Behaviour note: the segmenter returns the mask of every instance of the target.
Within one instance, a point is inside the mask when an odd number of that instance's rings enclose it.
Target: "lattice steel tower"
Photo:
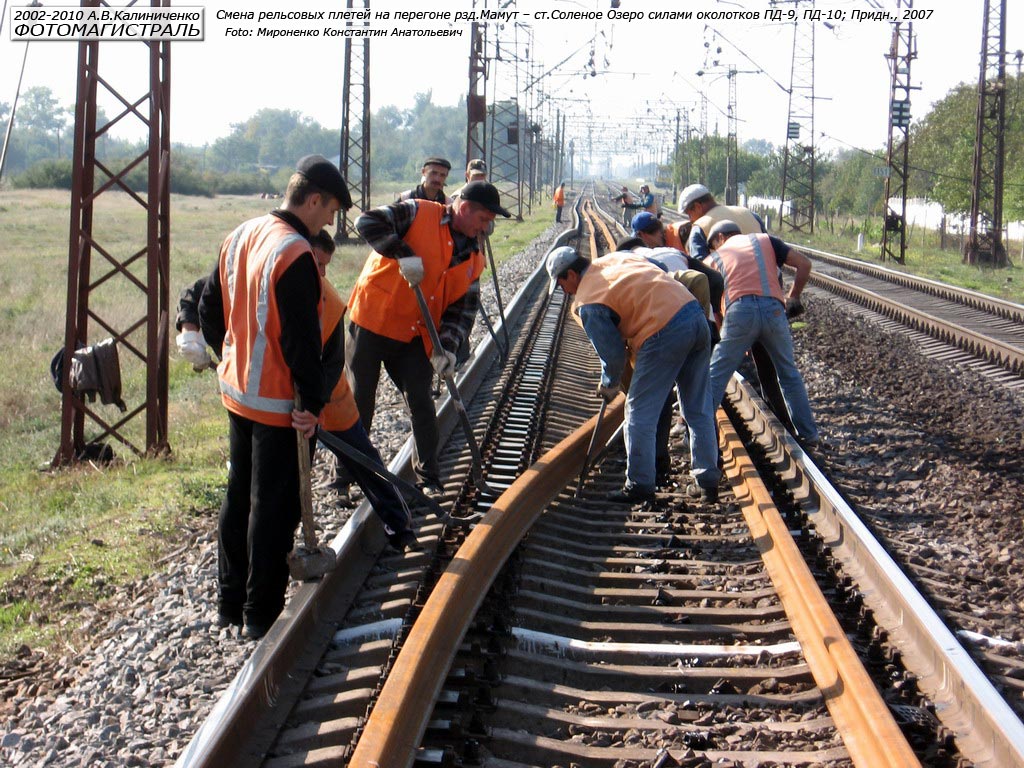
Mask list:
[[[891,47],[886,57],[889,61],[891,76],[885,191],[884,195],[885,206],[881,250],[882,261],[889,259],[901,264],[905,264],[906,237],[907,185],[909,170],[909,146],[911,73],[911,63],[917,55],[916,44],[912,22],[905,25],[898,21],[893,24]],[[912,8],[912,0],[901,0],[897,7]],[[893,209],[893,198],[897,199],[898,210]]]
[[[486,159],[487,155],[486,127],[487,117],[486,83],[486,35],[487,25],[474,22],[471,25],[471,45],[469,63],[469,86],[467,96],[467,124],[466,163],[475,158]]]
[[[787,225],[792,231],[814,233],[815,156],[814,145],[814,66],[815,24],[798,22],[794,24],[786,145],[783,160],[782,198],[779,212],[780,229]],[[787,196],[791,202],[787,212]],[[800,4],[793,6],[798,10]]]
[[[1002,237],[1003,181],[1005,152],[1004,141],[1006,86],[1005,58],[1006,54],[1006,0],[985,0],[978,93],[970,227],[964,262],[1002,267],[1009,265]]]
[[[727,75],[728,83],[727,135],[726,150],[726,172],[725,205],[736,205],[738,201],[738,144],[737,91],[737,70],[730,68]]]
[[[113,438],[138,455],[168,452],[168,362],[169,304],[170,42],[149,41],[134,49],[146,54],[149,70],[148,88],[135,99],[120,93],[113,85],[124,72],[111,69],[100,75],[100,42],[79,42],[77,95],[75,113],[66,316],[62,386],[61,441],[52,463],[56,466],[78,460],[87,444]],[[73,391],[70,382],[71,358],[78,347],[93,345],[90,323],[115,340],[119,353],[124,411],[113,420],[98,406]],[[139,121],[147,131],[147,140],[137,156],[114,159],[105,157],[101,140],[121,121]],[[138,225],[102,213],[102,194],[120,191],[141,207],[144,217]],[[99,86],[123,108],[103,125],[97,125]],[[144,191],[135,191],[126,177],[136,169],[145,171],[148,181]],[[169,0],[150,0],[151,7],[169,7]],[[101,0],[85,0],[83,7],[99,7]]]
[[[339,166],[345,176],[353,203],[352,219],[346,211],[339,211],[335,236],[336,242],[360,239],[354,227],[355,216],[370,207],[371,157],[370,70],[370,42],[368,36],[359,40],[346,36],[344,48],[343,89],[343,107]],[[369,0],[364,0],[359,6],[368,11],[370,7]],[[354,0],[347,0],[347,8],[351,11],[354,7]],[[353,21],[348,21],[346,26],[353,26]],[[364,26],[369,26],[369,22],[364,22]]]

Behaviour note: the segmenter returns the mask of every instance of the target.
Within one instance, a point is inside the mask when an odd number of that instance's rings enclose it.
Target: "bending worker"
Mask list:
[[[221,350],[218,374],[223,404],[228,411],[230,464],[227,489],[219,515],[218,625],[243,624],[243,636],[255,639],[264,635],[283,608],[289,575],[287,558],[300,517],[299,478],[295,431],[312,438],[326,398],[321,345],[321,279],[310,245],[311,234],[330,224],[340,209],[352,206],[347,186],[338,168],[319,155],[302,157],[289,181],[282,208],[242,224],[224,240],[218,261],[201,296],[199,310],[203,334],[214,350]]]
[[[334,240],[324,229],[311,239],[321,278],[324,298],[322,323],[323,361],[326,386],[331,395],[321,414],[321,423],[324,429],[384,469],[383,460],[362,426],[344,367],[344,335],[342,319],[346,310],[345,301],[326,277],[326,269],[332,259],[335,246]],[[402,498],[393,486],[365,467],[342,453],[336,453],[337,460],[351,477],[359,484],[375,512],[383,523],[389,544],[398,551],[413,550],[421,548],[410,526],[411,516]]]
[[[817,445],[818,433],[811,411],[804,383],[794,361],[793,344],[788,319],[804,312],[800,297],[811,271],[811,262],[807,257],[778,238],[762,233],[743,235],[735,222],[723,220],[711,227],[708,241],[714,250],[707,260],[724,276],[725,286],[722,311],[725,317],[720,342],[715,348],[710,371],[713,403],[717,406],[721,402],[727,384],[747,349],[756,342],[760,342],[766,350],[774,366],[789,415],[799,438],[806,447]],[[784,296],[776,273],[785,264],[797,270],[788,298]]]
[[[443,493],[438,456],[439,431],[431,391],[432,374],[453,375],[458,347],[469,332],[479,306],[479,278],[485,267],[477,236],[487,232],[496,215],[511,216],[500,204],[499,192],[491,183],[469,182],[450,206],[422,200],[404,201],[365,212],[355,221],[355,228],[373,249],[355,285],[349,304],[350,320],[345,354],[355,399],[364,427],[371,429],[381,364],[403,396],[411,416],[414,441],[414,467],[421,489],[436,495]],[[443,348],[433,350],[414,290],[415,285],[422,289]]]
[[[603,365],[598,394],[608,402],[619,393],[627,352],[633,357],[633,373],[626,398],[625,441],[627,456],[626,481],[623,488],[608,497],[614,501],[652,502],[655,494],[655,434],[658,417],[673,385],[677,385],[680,408],[689,426],[693,481],[686,490],[689,496],[711,502],[717,501],[720,472],[717,465],[718,450],[709,382],[710,333],[703,311],[691,293],[680,283],[643,257],[628,253],[613,253],[590,262],[568,246],[554,249],[547,257],[546,269],[553,282],[574,298],[572,315],[586,332]]]

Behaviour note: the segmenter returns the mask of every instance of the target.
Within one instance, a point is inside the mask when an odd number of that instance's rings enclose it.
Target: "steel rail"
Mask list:
[[[349,764],[350,768],[410,767],[433,710],[433,706],[457,650],[484,595],[520,539],[549,504],[575,476],[597,422],[596,414],[521,475],[499,498],[467,538],[446,571],[440,577],[407,638],[367,722]],[[623,419],[624,398],[621,394],[608,406],[597,441],[606,443]]]
[[[852,285],[836,278],[812,271],[810,282],[816,285],[929,335],[1001,366],[1018,375],[1024,374],[1024,349],[988,337],[921,311],[893,302],[872,291]]]
[[[738,504],[742,511],[813,676],[854,763],[861,768],[916,766],[920,763],[868,675],[812,574],[728,417],[719,409],[717,416],[724,467]]]
[[[338,567],[320,581],[301,584],[286,606],[283,613],[244,664],[175,763],[176,768],[221,768],[252,763],[271,745],[252,742],[255,723],[283,719],[291,709],[287,702],[300,695],[304,678],[293,671],[297,663],[309,668],[331,639],[331,631],[324,626],[327,617],[343,617],[385,545],[385,530],[365,500],[354,512],[330,546],[337,553]],[[492,338],[485,339],[457,380],[466,397],[470,399],[480,386],[499,350]],[[547,280],[542,261],[509,303],[505,319],[511,324],[517,323]],[[405,479],[413,480],[411,436],[388,465],[389,472]],[[445,441],[458,424],[458,414],[447,395],[438,405],[440,440]],[[557,236],[552,248],[562,245],[577,234],[579,224]],[[428,527],[439,526],[431,517]]]
[[[962,752],[979,768],[1002,766],[1024,767],[1024,725],[980,669],[970,655],[841,495],[834,489],[773,414],[761,407],[748,384],[737,377],[729,384],[728,397],[766,453],[766,459],[787,485],[830,551],[854,582],[876,621],[900,651],[903,665],[917,677],[917,686],[935,704],[937,718],[953,732]]]
[[[943,298],[1017,322],[1024,323],[1024,305],[955,286],[844,256],[796,244],[792,244],[800,250],[816,257],[826,262],[922,292]]]

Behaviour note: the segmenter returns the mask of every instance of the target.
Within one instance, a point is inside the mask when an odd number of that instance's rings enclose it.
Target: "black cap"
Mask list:
[[[482,205],[494,213],[508,218],[512,215],[500,205],[500,196],[498,190],[492,184],[482,181],[468,182],[461,190],[460,195],[462,199],[477,203]]]
[[[320,155],[307,155],[299,160],[296,165],[296,171],[304,176],[314,185],[335,197],[345,210],[351,209],[353,203],[346,182],[338,168],[324,157]]]
[[[429,157],[423,162],[423,167],[430,165],[436,165],[441,166],[450,171],[452,166],[450,162],[447,159],[439,157]]]

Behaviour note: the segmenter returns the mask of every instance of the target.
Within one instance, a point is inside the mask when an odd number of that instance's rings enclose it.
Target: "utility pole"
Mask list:
[[[726,178],[725,195],[726,205],[738,205],[738,165],[737,106],[736,82],[737,70],[731,67],[728,71],[728,104],[727,115],[728,129],[726,147]]]
[[[897,20],[893,25],[891,47],[886,57],[889,61],[891,77],[885,191],[885,216],[883,224],[881,251],[882,260],[890,259],[900,264],[905,264],[906,238],[907,183],[909,172],[910,93],[912,89],[910,75],[912,61],[917,55],[915,39],[912,22],[904,26]],[[898,7],[912,8],[912,0],[900,0]],[[892,198],[898,198],[898,212],[892,209]]]
[[[100,41],[84,40],[78,43],[77,94],[75,111],[65,335],[64,339],[60,444],[51,464],[57,466],[79,461],[90,444],[96,446],[111,437],[138,455],[168,453],[168,383],[170,183],[170,41],[148,41],[134,50],[147,56],[136,63],[149,69],[148,83],[140,96],[122,94],[110,84],[115,77],[100,75]],[[115,341],[118,352],[118,375],[125,371],[121,414],[112,420],[101,408],[73,390],[70,377],[72,359],[78,347],[91,346],[90,321]],[[136,157],[99,163],[96,156],[97,145],[114,124],[138,119],[147,133],[145,148]],[[102,196],[109,191],[121,191],[145,211],[141,226],[114,222],[102,212]],[[127,108],[105,124],[97,124],[98,92],[101,87]],[[126,179],[135,168],[146,170],[148,182],[145,192],[136,192]],[[150,0],[151,7],[169,7],[169,0]],[[100,0],[86,0],[85,7],[98,7]],[[138,427],[137,417],[144,417],[144,430]],[[96,292],[98,301],[92,306],[92,292]],[[111,307],[111,295],[120,297]],[[87,423],[96,429],[87,434]],[[128,227],[121,235],[118,226]]]
[[[471,24],[471,43],[469,65],[469,86],[467,98],[467,120],[466,165],[471,160],[477,158],[483,159],[487,158],[486,125],[487,111],[486,88],[486,33],[487,25],[475,22]]]
[[[1005,58],[1006,54],[1006,0],[984,0],[984,11],[978,96],[969,237],[963,259],[965,263],[997,267],[1007,267],[1008,261],[1002,237],[1003,180],[1005,153],[1004,139],[1006,88]]]
[[[814,198],[815,174],[814,125],[814,63],[815,23],[803,23],[798,18],[794,24],[786,142],[783,161],[782,195],[779,214],[780,230],[786,225],[794,232],[813,233],[815,209]],[[793,7],[799,12],[799,1]]]

